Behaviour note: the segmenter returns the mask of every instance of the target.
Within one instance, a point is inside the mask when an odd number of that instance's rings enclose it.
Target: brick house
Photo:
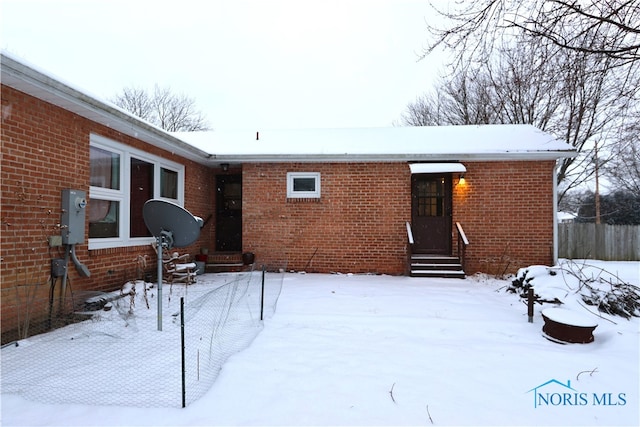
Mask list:
[[[524,265],[554,263],[556,256],[556,159],[574,154],[567,145],[529,125],[485,125],[473,126],[298,130],[247,132],[205,132],[178,134],[180,138],[212,154],[212,161],[234,172],[232,176],[218,177],[218,204],[224,206],[224,183],[230,179],[241,184],[241,208],[234,215],[241,217],[231,238],[236,250],[251,251],[263,262],[275,257],[288,260],[290,268],[324,272],[357,272],[422,275],[460,275],[444,263],[456,262],[464,250],[464,269],[467,273],[486,272],[495,274],[514,271]],[[225,246],[224,236],[218,235],[218,248]],[[469,245],[463,245],[462,233],[466,235]]]
[[[403,274],[420,270],[464,255],[464,272],[507,273],[525,265],[554,263],[557,253],[555,188],[557,159],[576,154],[569,146],[530,126],[516,125],[232,132],[168,133],[4,53],[1,60],[2,102],[1,294],[3,343],[6,332],[18,328],[25,300],[44,301],[40,306],[32,302],[29,310],[45,313],[49,290],[51,262],[66,250],[58,239],[63,189],[84,191],[88,202],[83,241],[75,245],[75,254],[91,273],[88,278],[69,265],[69,284],[73,289],[113,290],[147,270],[156,270],[151,237],[141,217],[141,205],[151,197],[172,200],[206,220],[197,243],[183,250],[193,255],[208,247],[211,261],[237,258],[243,253],[254,252],[257,264],[287,261],[291,271]]]

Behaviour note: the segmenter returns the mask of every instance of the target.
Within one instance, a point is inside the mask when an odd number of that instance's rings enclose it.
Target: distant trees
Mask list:
[[[161,88],[156,84],[151,92],[141,88],[133,87],[124,88],[121,93],[114,96],[111,100],[114,104],[138,117],[151,123],[169,132],[210,130],[209,125],[204,115],[196,108],[194,99],[182,94],[175,94],[168,88]]]
[[[619,190],[608,194],[600,196],[600,221],[604,224],[629,225],[636,225],[640,224],[640,195],[631,193],[630,191]],[[595,200],[595,194],[590,191],[583,193],[580,197],[580,204],[577,211],[578,215],[575,221],[580,222],[592,223],[596,221]]]
[[[546,50],[536,45],[505,45],[496,51],[490,61],[453,69],[451,74],[437,82],[433,89],[410,103],[400,119],[405,125],[431,125],[486,124],[506,123],[533,124],[543,129],[547,127],[562,105],[561,95],[572,90],[571,82],[558,75],[558,68],[564,65],[562,60],[549,54]]]

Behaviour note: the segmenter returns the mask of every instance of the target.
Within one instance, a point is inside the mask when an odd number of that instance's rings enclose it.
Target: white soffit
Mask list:
[[[461,173],[466,172],[466,168],[463,164],[459,163],[413,163],[409,165],[412,174],[434,173],[457,172]]]

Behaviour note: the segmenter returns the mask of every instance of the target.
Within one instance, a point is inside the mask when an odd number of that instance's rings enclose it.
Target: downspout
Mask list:
[[[80,276],[85,277],[90,277],[90,272],[88,268],[78,260],[75,250],[75,244],[71,244],[70,247],[71,260],[72,260]]]
[[[557,182],[558,160],[556,160],[553,170],[553,177],[552,175],[553,183],[553,265],[558,265],[558,207]]]
[[[81,277],[90,277],[90,272],[88,268],[78,260],[75,250],[75,244],[65,244],[64,272],[62,278],[61,291],[60,308],[59,306],[60,313],[64,313],[64,300],[66,296],[66,290],[68,282],[68,266],[70,258],[74,264],[78,272]]]

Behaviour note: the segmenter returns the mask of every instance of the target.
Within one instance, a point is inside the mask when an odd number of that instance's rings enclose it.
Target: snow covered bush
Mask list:
[[[557,266],[552,267],[544,266],[532,266],[520,269],[507,291],[517,294],[525,300],[529,289],[534,289],[534,301],[540,304],[547,303],[564,304],[570,299],[596,307],[600,312],[612,315],[622,316],[627,319],[633,316],[640,317],[640,288],[637,284],[633,284],[614,273],[599,267],[597,261],[582,260],[578,262],[571,260],[564,260]]]
[[[519,269],[515,278],[507,289],[508,292],[516,293],[522,298],[527,299],[529,289],[534,289],[534,301],[540,304],[545,303],[562,304],[564,299],[568,294],[567,290],[562,287],[553,286],[546,286],[554,281],[549,278],[557,275],[557,269],[550,267],[539,265],[535,265]]]

